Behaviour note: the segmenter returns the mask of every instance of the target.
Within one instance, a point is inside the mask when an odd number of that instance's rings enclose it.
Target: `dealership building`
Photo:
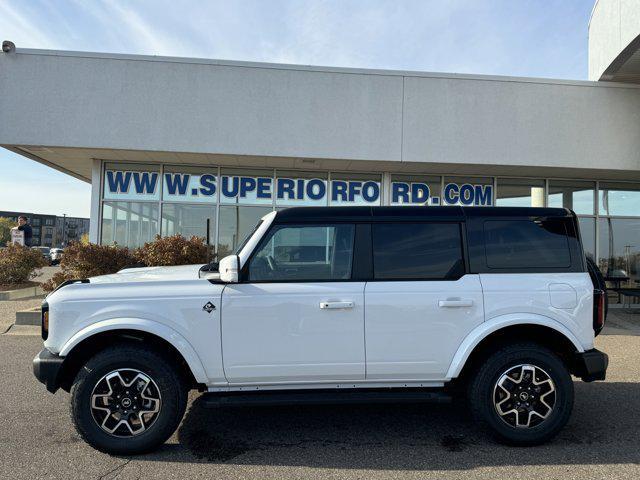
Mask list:
[[[640,279],[640,1],[598,0],[589,25],[589,81],[579,81],[303,66],[210,60],[7,48],[0,55],[0,146],[92,184],[90,240],[101,243],[137,246],[159,234],[207,237],[221,257],[234,249],[256,222],[266,212],[297,205],[472,205],[568,207],[578,214],[585,248],[616,286],[636,286]]]

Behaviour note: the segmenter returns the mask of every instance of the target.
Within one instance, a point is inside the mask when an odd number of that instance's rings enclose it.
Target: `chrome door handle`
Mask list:
[[[444,308],[469,307],[473,306],[473,300],[467,299],[447,299],[445,300],[439,300],[438,305],[439,307]]]
[[[330,302],[326,301],[328,302],[320,302],[319,306],[321,310],[322,309],[342,309],[353,308],[354,306],[354,302],[350,301]]]

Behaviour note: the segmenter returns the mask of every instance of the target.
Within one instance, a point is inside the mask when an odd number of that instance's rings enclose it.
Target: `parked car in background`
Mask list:
[[[50,248],[49,247],[39,246],[34,246],[30,248],[40,251],[47,263],[51,264]]]
[[[53,393],[59,388],[70,391],[71,417],[81,437],[96,448],[114,454],[140,453],[157,447],[174,432],[184,413],[189,389],[205,391],[204,406],[318,402],[362,402],[439,400],[466,393],[472,414],[501,440],[514,445],[536,445],[553,438],[568,421],[574,403],[573,375],[587,382],[604,380],[609,358],[594,347],[594,338],[603,328],[606,312],[606,290],[598,268],[584,256],[576,214],[559,208],[410,207],[302,207],[268,213],[234,254],[220,260],[217,271],[197,265],[124,269],[116,274],[66,281],[45,299],[42,308],[42,335],[45,347],[33,361],[34,374]]]
[[[51,265],[58,265],[60,262],[62,258],[64,250],[61,248],[51,248],[50,251],[50,255]]]

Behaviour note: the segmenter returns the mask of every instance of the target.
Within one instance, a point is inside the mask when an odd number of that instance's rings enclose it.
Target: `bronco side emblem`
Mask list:
[[[212,311],[216,309],[215,305],[210,302],[208,302],[203,306],[203,310],[207,312],[207,313],[211,313]]]

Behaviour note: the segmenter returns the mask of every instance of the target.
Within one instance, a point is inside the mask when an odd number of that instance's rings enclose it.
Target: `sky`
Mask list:
[[[13,41],[18,48],[32,48],[175,56],[330,66],[537,77],[583,80],[587,78],[588,23],[594,0],[237,0],[230,1],[133,0],[0,0],[0,37]],[[0,148],[0,209],[89,217],[91,185]]]

